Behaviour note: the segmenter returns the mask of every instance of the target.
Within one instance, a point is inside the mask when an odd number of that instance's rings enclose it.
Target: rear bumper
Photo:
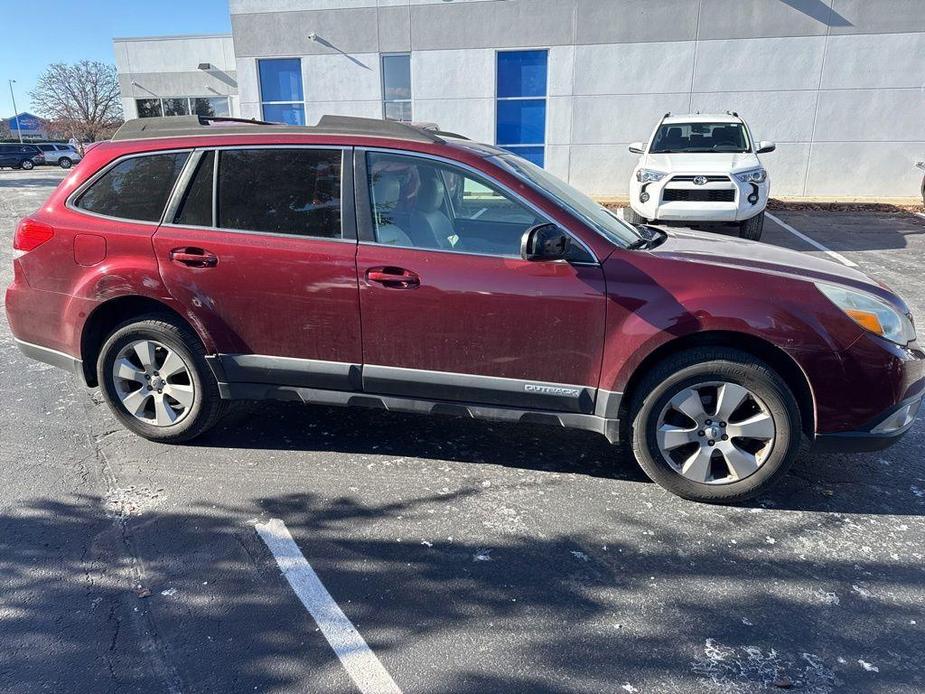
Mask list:
[[[912,427],[924,397],[920,393],[918,396],[908,399],[888,410],[860,430],[817,435],[813,449],[825,452],[866,452],[882,450],[891,446],[900,440]]]
[[[61,368],[76,375],[85,386],[86,384],[83,368],[83,362],[79,359],[59,351],[46,347],[14,338],[17,345],[23,354],[32,359],[49,364],[56,367]]]

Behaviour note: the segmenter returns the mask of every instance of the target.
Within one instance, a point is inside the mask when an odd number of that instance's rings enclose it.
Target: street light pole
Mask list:
[[[17,131],[20,144],[23,143],[21,131],[21,124],[18,118],[18,110],[16,105],[13,87],[12,85],[17,80],[8,80],[14,111],[14,118],[16,119]]]

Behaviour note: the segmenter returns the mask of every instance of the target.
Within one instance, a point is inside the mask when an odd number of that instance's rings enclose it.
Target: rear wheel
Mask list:
[[[31,160],[25,159],[21,164],[21,168],[25,170],[31,170],[34,168],[34,164]]]
[[[755,241],[760,240],[763,230],[765,212],[763,211],[752,217],[739,223],[739,234],[741,238]]]
[[[189,440],[203,433],[217,422],[225,410],[216,382],[205,360],[205,350],[195,333],[185,325],[163,316],[149,316],[136,319],[117,328],[104,343],[97,362],[97,375],[104,397],[113,413],[126,428],[150,440],[171,443]]]
[[[678,354],[659,364],[640,384],[632,405],[632,444],[636,458],[649,478],[678,496],[697,501],[723,503],[743,501],[766,491],[784,475],[798,453],[801,435],[800,411],[792,392],[773,369],[749,354],[727,348],[698,348]]]
[[[58,165],[63,169],[70,169],[73,163],[71,159],[67,157],[61,157],[58,161]]]
[[[645,224],[649,221],[637,213],[630,205],[623,208],[623,220],[631,224]]]

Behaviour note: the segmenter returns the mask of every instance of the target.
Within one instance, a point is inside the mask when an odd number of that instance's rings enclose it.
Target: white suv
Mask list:
[[[630,186],[630,207],[624,210],[625,220],[636,224],[653,221],[718,222],[737,223],[741,237],[757,240],[761,235],[770,186],[768,176],[757,155],[774,151],[775,144],[764,141],[754,144],[749,128],[736,113],[717,114],[665,115],[655,129],[648,144],[637,142],[630,145],[629,151],[641,155],[631,177]]]

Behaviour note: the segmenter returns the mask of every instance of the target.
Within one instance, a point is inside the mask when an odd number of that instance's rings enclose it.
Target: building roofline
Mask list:
[[[162,41],[171,40],[200,39],[229,38],[234,36],[230,33],[223,33],[221,34],[191,34],[147,36],[125,37],[113,37],[113,43],[122,42]]]

